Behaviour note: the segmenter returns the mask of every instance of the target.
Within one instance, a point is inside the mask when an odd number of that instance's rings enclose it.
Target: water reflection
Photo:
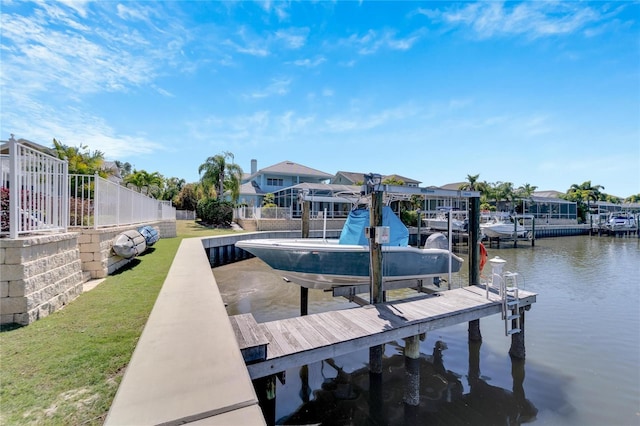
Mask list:
[[[372,376],[366,366],[347,374],[333,359],[323,361],[321,369],[332,369],[335,376],[326,378],[319,389],[314,391],[312,400],[304,403],[293,413],[278,420],[278,424],[384,425],[389,424],[434,424],[515,425],[530,422],[536,418],[537,409],[525,396],[523,383],[525,361],[513,359],[511,372],[513,384],[511,391],[489,384],[480,376],[480,343],[469,343],[468,393],[464,393],[462,377],[445,367],[444,352],[448,348],[444,341],[436,341],[431,355],[422,355],[419,360],[420,374],[420,405],[412,408],[403,402],[405,382],[405,363],[403,355],[396,354],[384,359],[384,374]],[[301,389],[301,394],[308,395],[308,384]]]
[[[498,316],[481,319],[483,342],[480,348],[469,348],[466,323],[432,331],[421,345],[420,370],[435,368],[433,364],[436,341],[446,342],[448,349],[441,349],[441,365],[463,385],[462,400],[443,403],[432,399],[441,386],[438,375],[423,373],[419,416],[426,416],[431,424],[501,424],[512,419],[522,422],[533,414],[536,424],[595,426],[638,424],[640,392],[640,285],[640,239],[585,237],[539,239],[534,247],[488,248],[489,257],[499,256],[507,260],[507,269],[519,272],[524,279],[526,289],[538,293],[538,301],[527,314],[526,359],[526,382],[524,378],[525,366],[512,364],[508,355],[510,339],[504,336],[504,324]],[[375,424],[369,411],[368,351],[361,351],[334,359],[335,369],[326,362],[309,365],[305,372],[298,369],[287,371],[287,382],[282,386],[278,381],[276,418],[293,423],[292,415],[302,415],[303,407],[321,412],[310,418],[320,422],[322,413],[337,410],[338,396],[355,399],[352,415],[344,414],[332,419],[341,424]],[[299,287],[284,281],[256,258],[213,269],[214,274],[230,315],[251,312],[260,323],[299,315]],[[372,417],[391,424],[401,423],[412,414],[402,406],[404,368],[401,344],[386,344],[382,400],[393,400],[392,405],[375,405],[385,412]],[[499,418],[483,417],[485,423],[458,420],[457,410],[462,411],[467,400],[475,404],[480,395],[492,392],[503,396],[483,399],[485,410],[502,412]],[[322,292],[310,291],[309,313],[353,307],[351,303]],[[467,282],[467,272],[464,267],[460,275],[460,282]],[[438,408],[438,413],[425,413],[427,405]],[[318,397],[326,397],[330,403],[323,407]],[[529,401],[536,407],[537,415],[528,409]],[[336,389],[331,397],[326,395],[332,386]],[[427,420],[420,419],[413,424],[426,424]],[[389,380],[398,386],[384,386]],[[480,351],[480,360],[472,361]],[[350,376],[360,371],[358,378]]]

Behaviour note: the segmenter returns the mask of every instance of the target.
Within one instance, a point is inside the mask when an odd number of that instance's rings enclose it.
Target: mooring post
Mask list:
[[[514,358],[521,359],[525,359],[525,307],[519,307],[519,313],[520,317],[519,320],[520,332],[511,335],[511,346],[509,352],[510,356]],[[515,318],[512,322],[512,328],[517,328],[516,319]],[[514,310],[513,313],[518,313],[518,311]]]
[[[405,363],[405,387],[403,400],[405,404],[412,406],[418,406],[420,401],[420,341],[419,336],[415,335],[404,339],[405,341],[404,351]]]
[[[375,304],[383,302],[382,275],[382,255],[381,244],[377,243],[375,240],[375,228],[383,225],[382,215],[383,191],[375,191],[372,195],[372,199],[370,211],[370,229],[374,237],[370,239],[371,271],[371,303]]]
[[[480,197],[472,197],[469,201],[470,205],[469,214],[469,285],[478,285],[480,282],[480,246],[480,228],[479,224],[480,220]],[[482,339],[480,328],[480,319],[468,322],[468,339],[471,341],[481,341]]]
[[[310,201],[302,201],[302,238],[309,238],[309,232],[310,210]],[[308,293],[309,289],[306,287],[300,285],[300,315],[305,317],[308,313]]]
[[[371,290],[370,303],[375,304],[384,302],[384,298],[382,286],[382,254],[381,245],[375,242],[375,237],[370,240],[371,270]],[[375,228],[382,225],[382,213],[383,191],[377,190],[372,193],[372,198],[370,210],[370,228],[375,236]],[[370,347],[370,361],[369,366],[371,374],[382,374],[382,365],[383,345]]]
[[[405,388],[403,401],[404,403],[404,424],[409,425],[420,424],[419,412],[420,402],[420,341],[426,340],[426,333],[423,334],[409,337],[405,339],[404,356],[405,354]]]
[[[275,425],[276,419],[276,375],[272,375],[254,380],[254,387],[258,397],[258,401],[264,417],[266,424],[270,426]]]
[[[531,246],[534,247],[535,245],[536,234],[535,227],[535,218],[536,217],[532,218],[532,222],[531,239]]]

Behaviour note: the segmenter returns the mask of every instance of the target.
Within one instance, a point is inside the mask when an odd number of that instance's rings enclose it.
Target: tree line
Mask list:
[[[530,198],[538,187],[527,183],[516,188],[512,182],[505,182],[489,183],[485,181],[479,182],[479,175],[467,175],[465,183],[461,185],[459,189],[476,191],[480,191],[481,210],[495,210],[497,203],[503,201],[512,209],[516,211],[523,208],[523,202]],[[559,198],[576,203],[578,211],[578,218],[585,221],[591,209],[592,205],[599,201],[608,202],[615,204],[630,203],[640,203],[640,194],[632,195],[624,199],[605,193],[604,186],[595,184],[590,181],[586,181],[581,184],[572,184],[564,194],[558,194]]]
[[[198,204],[209,203],[213,201],[222,202],[224,193],[228,194],[233,204],[238,202],[243,171],[241,167],[234,162],[234,155],[228,151],[207,158],[198,168],[199,181],[190,183],[179,177],[165,177],[157,171],[136,170],[129,162],[114,161],[115,168],[106,168],[104,153],[98,150],[91,151],[85,146],[71,147],[53,139],[54,149],[59,158],[68,160],[70,174],[92,174],[96,173],[105,178],[116,175],[122,179],[121,184],[137,191],[145,193],[157,199],[170,200],[177,209],[198,210]],[[516,188],[512,182],[501,182],[491,183],[479,180],[480,175],[467,175],[466,180],[458,189],[476,191],[481,193],[481,210],[492,210],[500,202],[505,202],[513,211],[521,208],[523,201],[529,199],[538,187],[527,183]],[[581,184],[574,184],[558,197],[566,200],[576,202],[578,206],[579,217],[585,218],[592,204],[599,200],[617,204],[640,202],[640,194],[632,195],[624,199],[605,193],[603,186],[586,181]],[[401,185],[405,182],[393,181],[384,183]]]

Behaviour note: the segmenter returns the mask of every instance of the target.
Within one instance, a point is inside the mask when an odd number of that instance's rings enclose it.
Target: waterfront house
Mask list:
[[[326,183],[332,178],[331,174],[290,161],[283,161],[274,165],[261,169],[257,169],[257,160],[253,159],[251,162],[251,171],[248,175],[243,176],[238,203],[248,206],[261,206],[265,195],[269,193],[275,194],[287,188],[304,183],[317,184]],[[281,201],[282,207],[287,205]]]

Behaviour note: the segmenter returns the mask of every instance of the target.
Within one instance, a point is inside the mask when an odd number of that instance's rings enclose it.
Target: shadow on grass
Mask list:
[[[8,324],[4,324],[0,325],[0,333],[5,332],[12,331],[23,327],[26,325],[23,325],[15,323],[12,323]]]
[[[141,257],[145,256],[149,254],[151,254],[156,250],[155,247],[149,247],[147,246],[146,250],[137,256]]]
[[[141,263],[141,260],[137,258],[133,258],[135,259],[130,260],[127,264],[111,274],[109,275],[112,276],[116,276],[121,274],[132,269]]]

